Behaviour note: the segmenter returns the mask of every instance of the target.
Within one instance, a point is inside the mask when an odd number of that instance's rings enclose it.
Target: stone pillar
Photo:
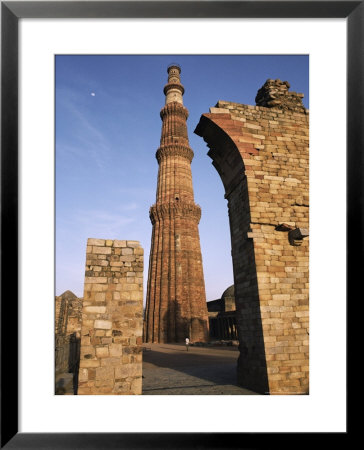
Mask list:
[[[142,365],[143,293],[143,250],[137,241],[93,239],[88,239],[86,257],[86,267],[82,313],[81,348],[78,395],[98,395],[142,394]]]
[[[229,339],[233,339],[233,333],[232,318],[230,317],[228,318],[229,328]]]
[[[223,339],[223,333],[222,320],[219,316],[218,321],[218,336],[219,340]]]

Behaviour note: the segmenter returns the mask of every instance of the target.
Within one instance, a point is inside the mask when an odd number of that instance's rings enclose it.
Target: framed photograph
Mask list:
[[[288,439],[287,432],[303,433],[302,439],[309,438],[310,432],[339,432],[346,437],[346,303],[356,288],[362,272],[362,242],[363,162],[361,150],[363,146],[363,3],[341,1],[313,2],[308,1],[276,2],[255,1],[159,2],[15,2],[1,2],[2,51],[1,124],[2,135],[1,154],[2,217],[1,228],[1,368],[1,445],[5,448],[103,448],[106,440],[109,448],[165,448],[238,448],[260,445],[263,439]],[[54,396],[54,381],[49,375],[52,371],[52,314],[54,310],[54,197],[55,175],[54,137],[56,130],[53,112],[57,104],[53,97],[57,59],[69,63],[66,55],[99,55],[100,64],[106,64],[101,55],[148,55],[180,55],[190,65],[187,55],[244,55],[307,54],[310,59],[310,162],[310,194],[314,219],[310,223],[310,269],[314,299],[310,307],[310,348],[312,352],[310,359],[310,395],[291,402],[290,396],[257,397],[207,396],[159,396],[157,408],[151,396]],[[179,95],[178,64],[169,65],[170,88],[165,89],[165,95]],[[101,146],[101,139],[88,124],[87,145],[92,153],[92,139]],[[329,406],[330,390],[336,387],[336,409]],[[235,330],[231,319],[227,319],[227,333],[232,340]],[[319,39],[320,21],[325,23],[325,41]],[[97,99],[98,91],[88,85],[90,100]],[[133,241],[126,245],[125,255],[134,252]],[[322,418],[328,409],[332,415],[330,424]],[[228,410],[230,417],[220,417],[218,412]],[[175,201],[181,203],[184,199],[174,192]],[[105,411],[105,416],[97,418],[96,411]],[[332,66],[336,54],[339,66]],[[252,70],[248,62],[242,70]],[[202,63],[199,77],[204,80]],[[208,113],[209,104],[200,114]],[[261,402],[272,398],[270,405]],[[338,364],[330,363],[337,356]]]

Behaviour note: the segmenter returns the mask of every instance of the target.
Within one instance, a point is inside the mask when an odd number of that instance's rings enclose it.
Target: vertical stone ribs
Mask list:
[[[208,318],[198,226],[202,210],[194,202],[191,167],[193,152],[189,146],[186,121],[188,117],[188,111],[183,104],[184,89],[180,81],[180,67],[172,64],[168,69],[168,82],[164,89],[166,97],[165,106],[161,109],[162,129],[160,146],[155,154],[159,165],[156,202],[150,209],[150,218],[153,226],[148,278],[145,334],[144,338],[146,342],[183,342],[187,336],[193,341],[204,341],[208,339]]]

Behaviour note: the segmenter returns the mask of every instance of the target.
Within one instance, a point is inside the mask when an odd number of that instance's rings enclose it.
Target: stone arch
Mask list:
[[[308,238],[308,157],[308,111],[303,108],[301,98],[292,94],[282,108],[244,105],[230,102],[220,102],[206,114],[202,114],[195,133],[203,138],[209,148],[208,154],[224,185],[229,217],[235,290],[236,312],[240,354],[237,367],[238,383],[257,392],[268,394],[275,393],[308,394]]]
[[[253,147],[252,143],[239,142],[239,134],[241,127],[241,122],[232,120],[229,114],[206,114],[202,116],[195,133],[203,138],[209,147],[208,156],[212,159],[212,163],[220,177],[225,189],[225,197],[228,202],[228,210],[232,250],[233,271],[235,290],[236,318],[239,337],[239,349],[240,353],[237,372],[238,383],[257,392],[264,393],[269,392],[266,360],[261,317],[259,303],[259,298],[255,257],[252,240],[247,238],[251,221],[245,162],[244,158],[250,159],[251,154],[257,154],[257,150]]]

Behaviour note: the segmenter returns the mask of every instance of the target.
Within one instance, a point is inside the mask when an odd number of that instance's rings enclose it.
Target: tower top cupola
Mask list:
[[[168,76],[168,83],[164,87],[164,93],[166,97],[165,104],[175,102],[179,103],[183,105],[183,100],[184,88],[180,80],[181,67],[177,63],[173,63],[168,66],[167,70]]]

